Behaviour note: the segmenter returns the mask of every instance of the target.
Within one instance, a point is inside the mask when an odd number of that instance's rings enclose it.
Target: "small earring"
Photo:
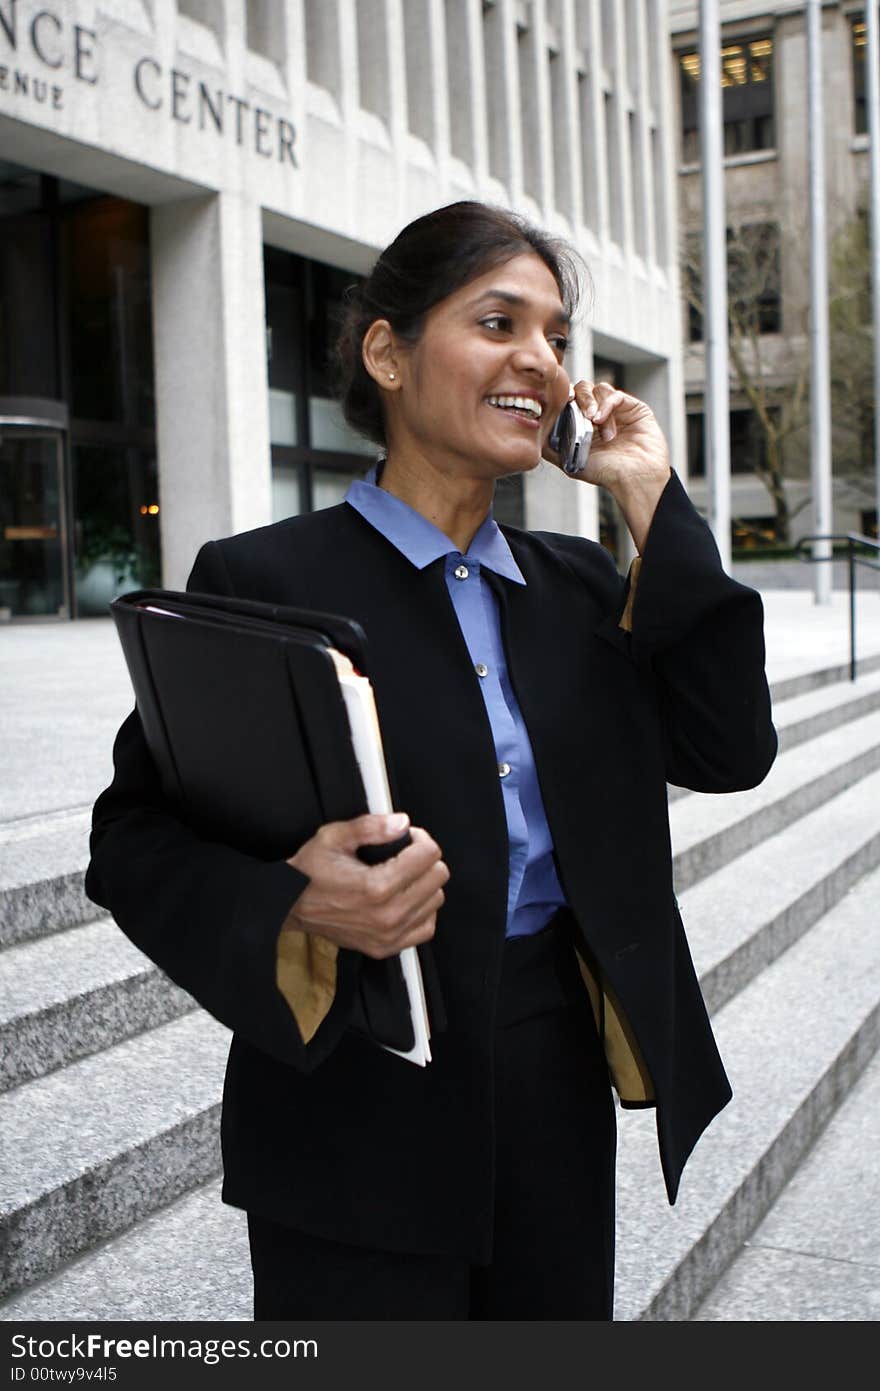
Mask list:
[[[395,380],[395,373],[391,372],[388,375],[389,382]]]

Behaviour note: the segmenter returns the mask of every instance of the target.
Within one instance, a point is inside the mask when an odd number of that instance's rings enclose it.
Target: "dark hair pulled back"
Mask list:
[[[380,390],[363,365],[362,346],[366,331],[376,319],[386,319],[399,337],[414,344],[421,335],[425,316],[432,307],[488,270],[524,253],[533,252],[542,259],[556,280],[564,307],[573,315],[579,296],[579,257],[566,243],[541,231],[511,211],[472,201],[461,201],[434,210],[408,224],[378,258],[366,280],[347,291],[345,311],[336,345],[336,360],[343,414],[351,427],[380,446],[385,446],[385,429]]]

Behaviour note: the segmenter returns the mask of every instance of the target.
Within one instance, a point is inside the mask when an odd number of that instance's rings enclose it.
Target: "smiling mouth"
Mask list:
[[[540,421],[543,414],[543,407],[541,402],[532,397],[512,395],[498,395],[485,398],[489,405],[521,419],[536,422]]]

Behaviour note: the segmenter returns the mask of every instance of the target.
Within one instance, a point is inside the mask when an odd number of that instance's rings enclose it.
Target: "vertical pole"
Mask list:
[[[848,541],[848,563],[850,611],[850,680],[855,682],[856,676],[856,573],[855,544],[850,537]]]
[[[867,126],[869,141],[870,234],[871,242],[871,287],[873,314],[874,373],[874,440],[876,485],[875,502],[880,537],[880,312],[880,29],[877,0],[868,0],[866,7],[866,72]]]
[[[705,358],[704,421],[709,520],[725,569],[729,568],[731,556],[727,270],[727,240],[724,190],[724,159],[720,60],[721,44],[718,0],[700,0],[700,63],[699,118],[703,212],[703,323]]]
[[[828,287],[825,208],[826,198],[822,86],[821,13],[822,0],[807,0],[808,102],[808,132],[811,236],[810,259],[811,425],[811,478],[814,533],[827,535],[833,530],[832,511],[830,427],[830,375],[828,329]],[[814,568],[814,597],[817,604],[831,603],[833,588],[832,542],[818,540],[813,546]]]

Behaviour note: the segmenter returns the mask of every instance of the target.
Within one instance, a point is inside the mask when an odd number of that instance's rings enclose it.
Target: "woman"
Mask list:
[[[383,464],[339,506],[202,547],[189,587],[349,614],[365,627],[384,738],[413,843],[391,861],[368,867],[356,848],[397,838],[400,822],[375,815],[322,827],[285,862],[265,864],[194,836],[164,804],[136,715],[119,731],[114,782],[96,803],[88,890],[137,944],[234,1031],[223,1107],[224,1200],[248,1210],[257,1318],[610,1319],[612,1311],[615,1124],[612,1083],[623,1105],[656,1105],[660,1154],[671,1202],[690,1148],[729,1096],[673,896],[666,782],[719,792],[759,783],[775,758],[758,596],[724,575],[713,540],[670,469],[665,441],[647,405],[606,384],[577,383],[573,394],[596,431],[587,466],[570,486],[604,485],[618,501],[641,557],[624,583],[604,548],[577,537],[499,529],[490,516],[495,480],[537,468],[571,389],[564,363],[576,278],[566,249],[505,211],[460,202],[405,227],[352,298],[340,343],[346,418],[383,448]],[[353,1003],[334,975],[339,950],[380,958],[430,941],[448,1017],[432,1040],[433,1062],[421,1070],[341,1028]]]

